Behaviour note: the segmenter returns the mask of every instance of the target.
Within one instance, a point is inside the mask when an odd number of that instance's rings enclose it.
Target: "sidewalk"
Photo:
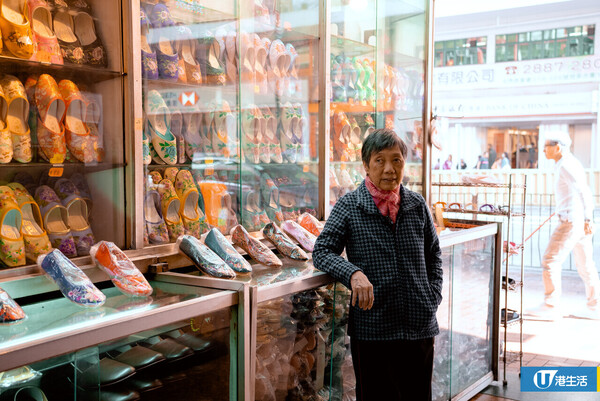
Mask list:
[[[523,349],[523,366],[600,366],[600,320],[574,317],[586,308],[584,284],[575,271],[562,271],[564,317],[556,321],[545,321],[528,315],[526,310],[535,308],[543,302],[542,269],[526,269],[523,292],[524,296]],[[521,393],[519,378],[519,325],[515,324],[509,327],[507,338],[507,387],[502,386],[503,370],[503,357],[500,358],[500,382],[488,386],[483,393],[514,400],[566,401],[571,400],[600,400],[600,393],[558,393],[554,394],[544,393]],[[519,309],[518,293],[509,292],[508,308]],[[501,342],[504,333],[501,329]],[[475,399],[486,400],[480,396]]]

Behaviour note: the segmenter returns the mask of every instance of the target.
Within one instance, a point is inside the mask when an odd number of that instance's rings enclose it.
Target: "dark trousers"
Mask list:
[[[434,349],[434,338],[419,340],[367,341],[351,339],[351,350],[357,385],[356,389],[357,401],[431,401],[432,397],[431,389]]]

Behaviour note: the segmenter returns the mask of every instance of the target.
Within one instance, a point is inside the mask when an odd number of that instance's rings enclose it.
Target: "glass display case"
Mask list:
[[[444,234],[440,239],[442,250],[444,280],[442,292],[443,300],[438,309],[437,317],[441,332],[436,338],[432,392],[434,400],[456,400],[469,399],[483,389],[493,380],[498,380],[499,334],[500,271],[499,248],[501,233],[498,224],[488,224],[483,226]]]
[[[84,0],[75,2],[18,0],[3,5],[2,28],[4,43],[0,57],[0,192],[2,206],[0,266],[4,269],[3,274],[19,275],[30,271],[39,254],[48,252],[51,247],[57,248],[70,258],[87,256],[91,245],[101,239],[112,241],[122,247],[126,245],[125,212],[121,206],[125,204],[124,148],[129,139],[124,136],[123,46],[121,1]]]
[[[238,372],[244,368],[238,365],[244,358],[238,359],[238,336],[244,337],[244,292],[210,289],[199,286],[191,280],[186,285],[169,283],[158,274],[150,282],[154,293],[148,297],[128,297],[114,287],[101,287],[107,301],[101,307],[85,308],[53,294],[19,300],[28,318],[15,324],[0,326],[0,364],[3,370],[0,374],[0,398],[20,399],[100,399],[166,399],[192,391],[205,399],[238,399]],[[15,294],[19,290],[9,289]]]
[[[347,1],[333,0],[331,4],[330,40],[331,44],[330,75],[330,105],[329,109],[330,127],[328,186],[328,208],[334,205],[337,199],[358,186],[365,176],[361,154],[362,140],[376,128],[392,128],[406,143],[408,147],[404,183],[409,189],[422,193],[424,148],[423,121],[425,114],[425,75],[427,63],[427,26],[428,0],[395,2],[371,0],[357,1]]]
[[[299,6],[293,1],[237,2],[233,0],[197,2],[170,0],[165,2],[143,1],[139,4],[141,28],[139,42],[141,49],[139,56],[142,98],[137,110],[142,120],[141,147],[136,149],[144,166],[139,186],[144,214],[137,217],[138,232],[143,229],[143,246],[172,243],[183,233],[197,237],[214,226],[227,235],[235,225],[241,224],[250,232],[257,231],[270,221],[281,223],[285,219],[295,219],[306,210],[316,216],[318,211],[317,146],[319,11]]]

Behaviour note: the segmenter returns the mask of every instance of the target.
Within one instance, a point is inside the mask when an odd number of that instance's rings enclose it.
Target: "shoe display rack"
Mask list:
[[[356,188],[365,177],[361,152],[362,140],[377,128],[393,129],[406,143],[409,149],[405,170],[404,183],[409,189],[422,193],[423,161],[423,133],[425,52],[422,45],[426,26],[426,2],[409,2],[397,4],[373,0],[363,2],[361,6],[338,0],[333,0],[331,6],[330,38],[331,42],[330,77],[330,129],[328,187],[328,207],[333,206],[340,197]],[[407,32],[412,32],[413,39],[407,40]],[[401,35],[405,35],[401,41],[396,39]]]
[[[436,217],[438,229],[446,227],[450,230],[458,230],[471,227],[482,222],[499,222],[502,226],[502,248],[497,250],[497,269],[504,268],[501,285],[504,295],[504,304],[502,309],[498,311],[496,320],[503,328],[502,354],[503,368],[503,383],[507,385],[506,374],[508,326],[515,324],[519,324],[519,361],[522,368],[523,346],[523,299],[524,277],[525,214],[526,186],[527,177],[523,177],[523,183],[515,183],[516,177],[510,174],[507,183],[498,183],[494,177],[476,176],[460,183],[442,182],[433,182],[431,186],[438,187],[437,194],[433,195],[440,200],[433,204],[433,212]],[[511,277],[510,263],[519,265],[518,278]],[[509,301],[509,292],[517,292],[518,299]],[[520,226],[516,232],[515,228],[518,222]],[[513,257],[518,258],[518,262],[514,263]],[[517,304],[516,308],[513,303]]]
[[[0,61],[0,169],[2,208],[0,265],[15,275],[31,272],[38,256],[54,248],[61,249],[67,257],[85,260],[91,246],[98,238],[112,241],[122,247],[126,245],[125,216],[117,206],[125,203],[124,180],[123,89],[123,48],[120,1],[102,3],[91,0],[16,0],[3,3],[0,10],[0,30],[2,34]]]

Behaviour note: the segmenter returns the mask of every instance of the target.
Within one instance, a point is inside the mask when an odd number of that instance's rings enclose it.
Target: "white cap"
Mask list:
[[[557,142],[564,146],[565,148],[569,149],[571,145],[571,139],[568,133],[563,131],[551,131],[545,133],[545,140],[548,141],[552,141]]]

